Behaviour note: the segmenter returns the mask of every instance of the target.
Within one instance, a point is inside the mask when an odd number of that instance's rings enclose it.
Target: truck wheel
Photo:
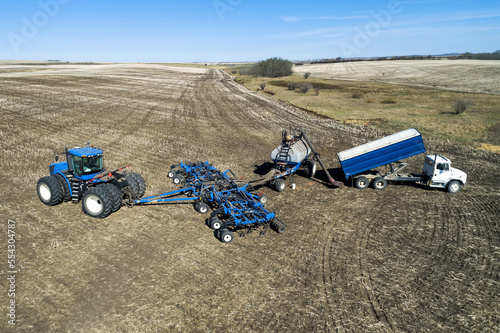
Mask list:
[[[376,190],[382,190],[386,188],[387,186],[387,182],[384,178],[380,177],[376,177],[372,182],[372,187]]]
[[[82,208],[85,213],[90,216],[98,218],[104,218],[108,216],[111,212],[112,208],[111,200],[109,196],[107,191],[102,187],[94,187],[85,192],[82,201]]]
[[[121,206],[122,202],[122,193],[118,188],[113,185],[109,183],[104,183],[106,184],[100,185],[98,185],[102,187],[107,191],[111,201],[112,208],[112,212],[115,212],[119,210]]]
[[[128,173],[126,177],[128,176],[133,178],[137,184],[138,190],[136,193],[138,196],[138,197],[142,197],[143,196],[145,192],[146,186],[145,180],[143,178],[140,174],[131,172],[132,173]]]
[[[53,206],[59,204],[63,201],[63,189],[61,184],[56,177],[52,176],[46,176],[39,179],[37,183],[37,193],[41,202],[49,206]]]
[[[356,188],[361,189],[365,189],[369,186],[369,182],[367,178],[363,176],[361,176],[356,178],[354,183]]]
[[[461,189],[462,186],[461,186],[460,182],[454,180],[449,182],[447,188],[448,192],[453,193],[458,193]]]
[[[284,179],[276,179],[274,185],[275,189],[277,192],[281,192],[285,191],[286,187],[286,183]]]
[[[224,243],[229,243],[233,240],[234,236],[232,232],[226,229],[222,230],[220,230],[219,235],[219,240]]]
[[[72,199],[70,188],[64,176],[58,173],[54,175],[61,184],[63,189],[63,199],[65,202],[73,200]]]

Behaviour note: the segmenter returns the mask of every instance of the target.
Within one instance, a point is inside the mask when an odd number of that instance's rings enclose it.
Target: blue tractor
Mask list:
[[[50,175],[39,179],[37,185],[37,193],[42,203],[51,206],[59,204],[66,200],[75,203],[82,202],[82,208],[85,213],[95,218],[104,218],[116,211],[124,204],[143,196],[146,186],[144,179],[139,174],[131,172],[127,173],[123,170],[130,166],[110,171],[104,169],[103,160],[103,151],[87,144],[87,147],[76,147],[71,149],[65,148],[66,161],[60,163],[56,154],[56,163],[50,164]]]

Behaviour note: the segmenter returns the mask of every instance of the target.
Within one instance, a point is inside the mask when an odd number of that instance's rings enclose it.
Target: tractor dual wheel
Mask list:
[[[128,182],[133,191],[138,198],[142,197],[144,195],[146,187],[146,184],[143,178],[143,177],[136,173],[130,172],[125,175],[126,179]]]
[[[372,187],[376,190],[382,190],[386,188],[387,186],[387,181],[382,177],[376,177],[372,182]]]
[[[39,179],[37,183],[37,193],[41,202],[47,205],[52,206],[59,204],[63,201],[64,194],[62,185],[58,179],[54,176],[46,176]]]
[[[58,173],[54,175],[61,184],[63,189],[63,199],[66,203],[67,202],[72,200],[72,197],[70,189],[70,185],[69,185],[67,180],[62,174]]]
[[[108,191],[102,186],[98,186],[92,188],[85,192],[83,196],[82,203],[82,208],[85,213],[90,216],[98,218],[104,218],[108,216],[112,211],[112,200],[110,196]]]
[[[122,197],[123,195],[121,191],[115,186],[109,183],[105,183],[97,186],[104,188],[108,193],[109,198],[110,197],[112,208],[112,212],[115,212],[119,210],[122,204]]]

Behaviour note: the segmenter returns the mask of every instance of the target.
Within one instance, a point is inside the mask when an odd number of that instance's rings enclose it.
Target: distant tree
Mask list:
[[[310,72],[306,72],[305,74],[304,72],[304,78],[306,79],[310,77],[311,73]]]
[[[291,61],[285,60],[281,58],[274,57],[257,63],[250,68],[247,72],[250,75],[268,77],[277,77],[288,76],[292,75],[293,71],[293,64]]]

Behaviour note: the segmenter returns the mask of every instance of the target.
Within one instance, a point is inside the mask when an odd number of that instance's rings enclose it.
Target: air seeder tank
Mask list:
[[[301,163],[305,159],[308,157],[311,152],[311,149],[303,139],[295,139],[292,135],[291,138],[288,142],[284,142],[273,150],[271,154],[271,159],[275,162],[283,162],[295,164]],[[284,153],[286,150],[287,154]]]

